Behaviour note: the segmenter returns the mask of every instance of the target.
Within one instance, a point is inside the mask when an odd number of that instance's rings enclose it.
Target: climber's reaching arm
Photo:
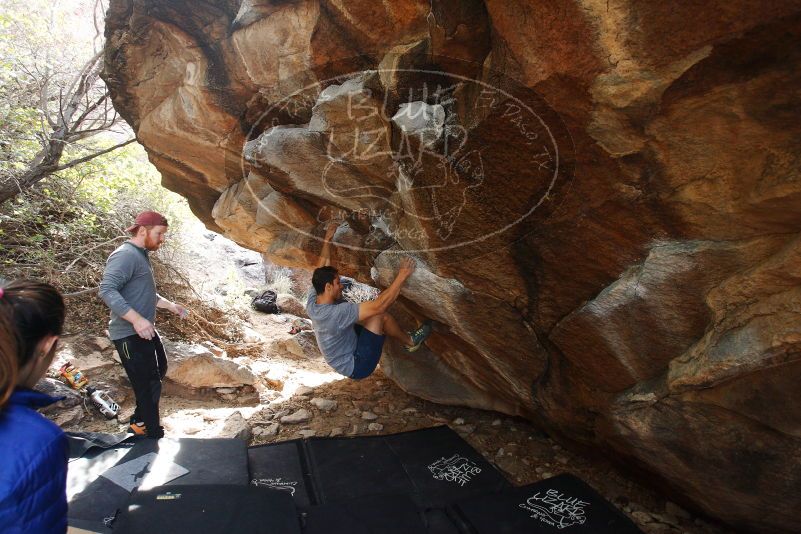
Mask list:
[[[387,311],[391,304],[396,301],[400,293],[402,286],[415,270],[416,264],[414,258],[406,257],[401,260],[400,268],[396,277],[389,287],[380,293],[375,300],[359,303],[359,322],[379,314]]]
[[[327,228],[321,253],[320,258],[317,267],[321,267],[331,265],[331,257],[330,242],[338,227],[337,223],[331,222]]]

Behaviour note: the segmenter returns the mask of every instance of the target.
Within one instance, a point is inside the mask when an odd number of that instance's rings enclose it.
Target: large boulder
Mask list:
[[[791,0],[754,5],[739,0],[684,3],[491,0],[304,1],[231,0],[111,0],[107,17],[105,78],[118,111],[134,129],[167,186],[188,198],[192,210],[211,227],[283,265],[310,268],[317,263],[327,222],[342,222],[334,238],[336,264],[344,274],[384,287],[392,281],[401,253],[416,255],[419,265],[392,311],[406,329],[433,318],[436,330],[423,350],[412,357],[389,341],[381,367],[404,389],[427,399],[499,410],[538,421],[553,434],[598,448],[644,470],[680,499],[738,527],[766,531],[793,531],[801,508],[801,407],[796,387],[801,376],[801,236],[801,120],[801,5]]]
[[[208,349],[201,345],[189,344],[176,342],[167,344],[168,364],[167,378],[178,383],[189,387],[208,388],[229,388],[255,384],[257,379],[249,369],[230,359],[216,356]]]

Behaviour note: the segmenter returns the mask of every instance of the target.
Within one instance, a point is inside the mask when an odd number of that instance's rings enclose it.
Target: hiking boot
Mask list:
[[[147,434],[147,430],[144,424],[139,422],[132,422],[129,426],[129,431],[133,433],[136,436],[144,436]]]
[[[419,328],[409,334],[412,339],[413,344],[404,348],[409,353],[417,351],[423,343],[430,335],[432,331],[431,321],[426,319]]]

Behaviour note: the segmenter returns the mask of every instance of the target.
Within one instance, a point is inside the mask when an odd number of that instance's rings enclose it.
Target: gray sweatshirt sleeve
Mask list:
[[[111,255],[108,259],[102,280],[99,287],[99,295],[106,304],[116,315],[121,317],[132,308],[120,293],[120,289],[125,286],[132,277],[134,270],[134,264],[126,254],[120,251]]]

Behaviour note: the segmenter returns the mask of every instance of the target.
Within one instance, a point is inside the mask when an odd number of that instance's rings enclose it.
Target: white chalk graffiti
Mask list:
[[[298,482],[296,481],[284,481],[281,477],[277,478],[255,479],[251,480],[251,485],[255,486],[264,487],[289,492],[293,496],[294,496]]]
[[[469,482],[475,476],[481,473],[481,468],[468,459],[456,454],[448,458],[443,457],[428,466],[429,471],[431,471],[434,479],[457,483],[462,486]]]
[[[566,496],[554,489],[549,489],[545,493],[539,492],[527,499],[525,503],[520,503],[519,507],[531,512],[531,518],[538,518],[543,522],[551,526],[561,529],[576,525],[583,525],[587,520],[584,508],[590,504],[577,498]]]

